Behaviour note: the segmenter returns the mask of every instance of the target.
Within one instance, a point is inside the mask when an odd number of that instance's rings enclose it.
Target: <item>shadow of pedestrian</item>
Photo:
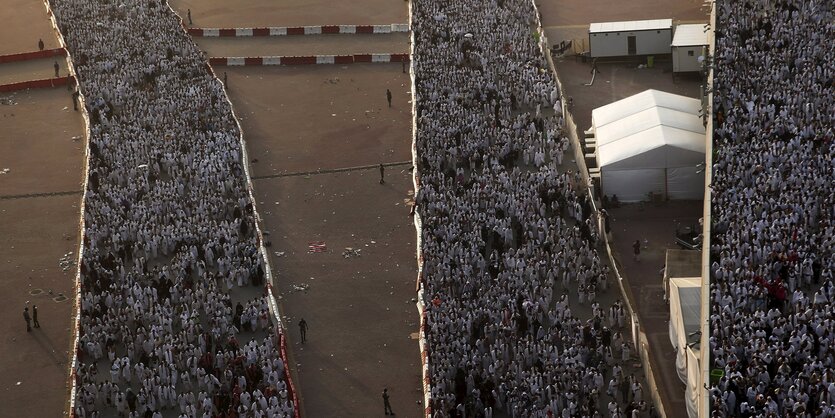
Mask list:
[[[43,352],[45,352],[56,366],[59,371],[64,372],[66,360],[62,354],[58,352],[56,352],[54,344],[51,340],[45,333],[41,331],[43,328],[33,329],[32,336],[41,348]]]

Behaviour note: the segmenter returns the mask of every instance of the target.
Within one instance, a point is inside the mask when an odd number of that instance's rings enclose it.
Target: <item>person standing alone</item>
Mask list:
[[[308,328],[306,321],[302,318],[298,324],[300,332],[301,340],[302,344],[306,342],[306,332]]]
[[[390,90],[388,89],[386,90],[386,94],[388,105],[388,107],[391,107],[392,99],[392,94]]]
[[[37,305],[33,305],[32,318],[34,328],[40,328],[40,326],[38,318],[38,310]]]
[[[640,240],[636,240],[633,244],[634,261],[639,262],[640,260],[640,251],[641,245]]]
[[[31,327],[30,322],[31,324],[31,318],[27,307],[24,308],[23,316],[26,323],[26,328],[27,332],[31,332]]]
[[[391,407],[388,393],[387,392],[387,388],[384,388],[383,393],[382,391],[382,396],[384,403],[384,409],[385,415],[395,415]]]
[[[384,184],[385,183],[384,178],[384,173],[385,169],[383,164],[381,162],[379,166],[380,176],[380,184]]]

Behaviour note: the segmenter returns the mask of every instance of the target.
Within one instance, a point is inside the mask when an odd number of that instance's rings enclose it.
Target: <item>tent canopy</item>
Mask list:
[[[592,110],[592,121],[597,143],[598,162],[601,170],[612,169],[635,169],[692,167],[704,161],[705,146],[705,129],[699,116],[701,105],[700,100],[655,90],[648,90],[635,95],[596,109]],[[634,158],[643,155],[645,158]]]
[[[701,104],[700,100],[655,90],[649,90],[592,110],[592,129],[597,143],[596,158],[601,171],[603,192],[608,195],[617,194],[621,201],[639,201],[645,199],[649,193],[659,193],[671,199],[702,199],[704,190],[704,177],[696,167],[704,161],[706,145],[705,129],[700,116]]]

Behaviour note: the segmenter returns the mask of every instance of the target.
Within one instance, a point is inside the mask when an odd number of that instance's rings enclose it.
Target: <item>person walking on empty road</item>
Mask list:
[[[44,50],[44,43],[42,39],[39,39],[38,46],[40,51]]]
[[[392,98],[392,94],[390,90],[388,88],[386,91],[386,95],[389,108],[390,106],[391,108]]]
[[[194,24],[193,23],[191,13],[190,7],[188,10],[187,8],[187,16],[189,24],[190,25]]]
[[[395,415],[391,407],[388,393],[387,392],[387,388],[384,388],[383,393],[382,391],[382,396],[384,403],[384,409],[385,415]]]
[[[380,184],[384,184],[385,183],[384,178],[384,173],[385,169],[383,164],[381,162],[379,166],[380,178]]]
[[[298,324],[300,332],[301,340],[302,344],[306,342],[306,332],[308,328],[306,321],[302,318],[299,322]]]
[[[28,307],[25,307],[23,313],[23,317],[26,323],[26,328],[27,332],[31,332],[31,318],[28,309]]]
[[[58,60],[54,61],[54,65],[55,77],[57,78],[59,75],[59,71],[60,67],[57,61]]]
[[[40,325],[38,319],[38,310],[37,305],[33,305],[32,318],[34,328],[40,328]]]

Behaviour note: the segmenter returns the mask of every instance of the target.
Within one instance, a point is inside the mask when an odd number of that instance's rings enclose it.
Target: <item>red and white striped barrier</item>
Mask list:
[[[409,62],[410,58],[408,53],[400,53],[398,54],[370,54],[336,55],[294,56],[238,57],[213,57],[209,58],[209,64],[216,66],[278,66],[301,65],[326,64],[378,63],[394,63]]]
[[[10,92],[30,89],[47,88],[65,86],[69,83],[74,82],[75,79],[72,75],[67,77],[60,77],[47,79],[33,80],[21,82],[0,85],[0,92]]]
[[[39,59],[57,56],[66,56],[67,52],[65,48],[57,48],[53,49],[43,50],[38,51],[4,55],[0,55],[0,63],[15,62]]]
[[[409,24],[388,24],[386,25],[334,25],[312,26],[282,27],[236,28],[187,28],[187,32],[192,36],[197,37],[242,37],[265,36],[311,35],[326,34],[376,34],[399,33],[409,32]]]

